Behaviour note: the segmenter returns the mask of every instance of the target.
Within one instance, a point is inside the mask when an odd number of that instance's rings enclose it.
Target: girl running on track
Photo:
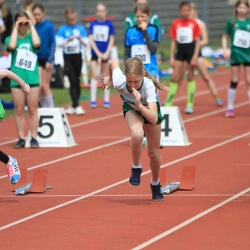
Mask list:
[[[40,46],[40,40],[36,31],[27,14],[23,11],[18,11],[14,18],[14,26],[10,37],[7,37],[5,41],[8,51],[12,54],[11,65],[11,71],[21,77],[31,87],[30,94],[26,97],[18,84],[13,80],[11,80],[11,91],[13,98],[15,109],[15,113],[16,125],[19,139],[13,148],[24,148],[25,144],[25,101],[27,102],[29,117],[29,124],[31,135],[30,148],[38,148],[40,143],[36,140],[38,128],[38,112],[39,90],[39,73],[36,53]]]
[[[96,100],[97,90],[97,83],[101,80],[103,76],[108,74],[108,61],[110,58],[110,54],[111,50],[114,45],[114,39],[115,31],[113,23],[109,20],[107,20],[107,7],[102,3],[98,3],[96,7],[96,20],[91,23],[89,29],[89,39],[91,47],[91,68],[92,74],[90,90],[91,101],[90,104],[90,108],[96,108],[97,106]],[[103,108],[110,108],[110,90],[104,89],[104,95]],[[98,62],[99,58],[101,63],[100,70],[99,74]]]
[[[170,46],[170,66],[174,68],[174,71],[171,80],[170,84],[170,88],[165,105],[168,106],[172,106],[174,97],[177,93],[179,87],[179,83],[181,80],[183,75],[184,67],[186,67],[186,61],[188,65],[188,78],[187,93],[187,103],[185,113],[189,114],[193,113],[194,99],[196,88],[196,83],[194,77],[194,71],[197,61],[198,56],[200,49],[200,38],[201,32],[198,23],[192,18],[190,18],[191,10],[191,6],[189,2],[182,2],[179,6],[180,18],[175,20],[172,22],[169,34],[172,39]],[[175,54],[176,46],[177,48],[177,53]]]
[[[17,160],[13,156],[9,156],[4,153],[4,152],[0,150],[0,161],[4,163],[6,166],[6,172],[9,177],[11,184],[16,184],[19,180],[21,176],[20,170],[19,169]],[[8,70],[4,69],[0,69],[0,79],[6,77],[18,83],[24,94],[28,94],[30,90],[30,86],[23,81],[22,79],[12,72]],[[1,100],[0,103],[0,127],[5,114],[5,111],[2,105]]]
[[[35,4],[32,9],[33,15],[36,21],[35,27],[39,36],[41,40],[41,46],[38,52],[37,52],[39,68],[40,78],[40,100],[39,102],[42,107],[54,107],[53,95],[50,87],[51,77],[53,73],[53,67],[55,48],[55,32],[53,24],[49,21],[45,19],[45,13],[43,5],[39,4]]]
[[[230,86],[228,90],[227,104],[227,108],[226,117],[230,118],[234,118],[234,102],[236,94],[236,89],[238,85],[239,80],[240,66],[243,65],[244,69],[245,79],[247,86],[247,91],[249,102],[250,102],[250,47],[250,19],[248,18],[249,12],[249,2],[245,0],[239,0],[235,5],[235,17],[228,19],[222,39],[222,46],[225,60],[230,60],[231,68],[231,81]],[[231,55],[229,55],[227,48],[228,41],[229,37],[231,41]]]
[[[123,113],[128,127],[131,133],[132,141],[131,149],[132,151],[132,162],[133,160],[131,175],[129,182],[131,185],[136,186],[140,185],[140,178],[142,171],[141,159],[143,135],[145,130],[148,143],[148,155],[150,159],[150,165],[152,176],[150,184],[152,193],[152,199],[156,201],[163,200],[164,198],[161,189],[159,174],[161,162],[160,147],[161,125],[162,117],[160,109],[160,103],[157,94],[157,89],[166,90],[166,87],[159,83],[157,79],[147,72],[141,60],[136,57],[131,57],[125,63],[125,74],[120,70],[118,61],[112,58],[109,64],[109,76],[103,78],[103,89],[113,87],[120,93],[123,104]]]
[[[79,102],[81,91],[80,80],[82,65],[82,54],[81,52],[82,46],[88,46],[89,42],[88,41],[87,34],[85,28],[81,25],[77,23],[77,13],[76,9],[72,8],[67,8],[65,11],[66,24],[60,27],[57,34],[56,41],[58,47],[63,47],[64,69],[64,73],[68,76],[70,84],[70,88],[69,88],[71,100],[73,105],[67,109],[66,113],[70,115],[76,114],[77,115],[82,115],[86,113],[81,106],[80,107]]]

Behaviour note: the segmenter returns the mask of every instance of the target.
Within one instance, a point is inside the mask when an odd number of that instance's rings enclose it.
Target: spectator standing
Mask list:
[[[7,37],[5,41],[8,51],[12,54],[11,65],[11,71],[21,77],[31,87],[30,94],[26,97],[20,88],[20,86],[13,80],[11,80],[11,91],[13,98],[15,110],[15,114],[16,126],[19,139],[13,148],[25,148],[25,101],[27,102],[29,117],[29,124],[31,135],[30,148],[38,148],[39,144],[36,138],[37,137],[38,123],[38,115],[39,85],[39,72],[36,52],[40,47],[40,40],[35,28],[26,12],[20,11],[16,13],[14,20],[14,26],[10,37]]]
[[[77,23],[77,12],[75,8],[67,8],[65,11],[66,24],[60,27],[57,34],[56,38],[56,42],[57,46],[63,48],[64,68],[64,74],[68,76],[70,84],[69,90],[72,103],[72,106],[66,109],[66,114],[71,115],[75,114],[77,115],[81,115],[85,114],[85,110],[79,105],[79,101],[81,92],[80,80],[82,65],[82,51],[81,53],[82,46],[88,46],[89,42],[85,28],[81,25]]]
[[[36,22],[35,27],[38,34],[41,40],[41,44],[40,48],[37,53],[38,59],[40,79],[40,93],[39,102],[42,107],[54,107],[54,103],[53,94],[50,85],[51,77],[53,73],[54,58],[55,48],[55,32],[53,24],[49,20],[45,19],[45,11],[43,5],[39,4],[35,4],[32,9],[32,12]]]
[[[91,49],[91,68],[92,74],[90,90],[90,96],[91,100],[90,104],[90,108],[96,108],[97,106],[96,100],[97,92],[97,86],[98,82],[102,79],[102,77],[108,75],[108,61],[110,58],[110,54],[111,50],[114,45],[115,37],[115,30],[112,21],[107,20],[107,16],[108,12],[107,7],[102,3],[98,3],[96,7],[96,20],[90,23],[89,31],[88,32]],[[110,90],[104,89],[104,95],[103,108],[110,108]],[[98,65],[100,61],[100,73]]]

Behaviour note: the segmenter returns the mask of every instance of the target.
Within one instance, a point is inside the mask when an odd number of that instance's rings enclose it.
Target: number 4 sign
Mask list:
[[[70,147],[76,145],[67,117],[63,108],[39,108],[38,111],[38,122],[39,120],[37,139],[39,143],[40,147]],[[28,137],[26,141],[25,147],[30,147],[31,134],[29,131]]]
[[[161,145],[164,146],[185,146],[190,145],[185,129],[180,113],[179,108],[175,106],[171,106],[173,107],[161,107],[161,111],[163,118],[163,120],[161,124]]]

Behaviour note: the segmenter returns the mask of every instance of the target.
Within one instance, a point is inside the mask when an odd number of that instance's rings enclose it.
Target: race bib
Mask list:
[[[193,41],[193,32],[191,27],[182,27],[177,29],[177,42],[181,44],[185,44],[192,43]]]
[[[24,69],[31,71],[34,71],[36,65],[37,59],[37,55],[34,53],[30,51],[23,49],[18,48],[17,53],[15,65],[16,67]]]
[[[108,41],[109,33],[109,28],[108,26],[96,25],[93,28],[93,37],[94,41],[101,42],[106,42]]]
[[[80,42],[75,38],[74,40],[70,41],[65,45],[64,49],[64,53],[67,54],[79,54],[80,52]]]
[[[147,47],[147,45],[133,45],[131,49],[131,51],[132,57],[136,57],[140,59],[143,63],[144,64],[149,64],[151,63],[150,52]]]
[[[233,45],[234,45],[238,47],[245,48],[249,48],[250,46],[250,32],[241,30],[236,30],[234,37]]]

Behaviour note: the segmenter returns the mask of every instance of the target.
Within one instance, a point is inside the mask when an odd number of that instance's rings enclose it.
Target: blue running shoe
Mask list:
[[[110,108],[111,107],[110,102],[104,102],[103,105],[104,108]]]
[[[34,138],[33,137],[30,141],[30,148],[39,148],[40,147],[38,141]]]
[[[93,109],[97,107],[97,105],[95,101],[91,101],[93,102],[90,102],[90,108]]]
[[[150,184],[151,189],[152,193],[152,200],[156,201],[160,201],[164,200],[164,197],[161,190],[161,187],[160,182],[158,185],[154,185]]]
[[[14,146],[15,150],[16,149],[24,148],[25,146],[25,140],[20,138],[19,139],[15,145]]]
[[[140,179],[142,171],[142,168],[132,168],[131,172],[131,176],[129,180],[129,183],[133,186],[139,186],[140,184]]]
[[[19,180],[21,176],[21,175],[18,165],[17,161],[14,157],[10,156],[9,155],[10,160],[8,164],[6,166],[6,172],[9,177],[11,184],[16,184]]]
[[[221,99],[216,99],[215,101],[216,105],[220,107],[221,106],[223,106],[223,103]]]

